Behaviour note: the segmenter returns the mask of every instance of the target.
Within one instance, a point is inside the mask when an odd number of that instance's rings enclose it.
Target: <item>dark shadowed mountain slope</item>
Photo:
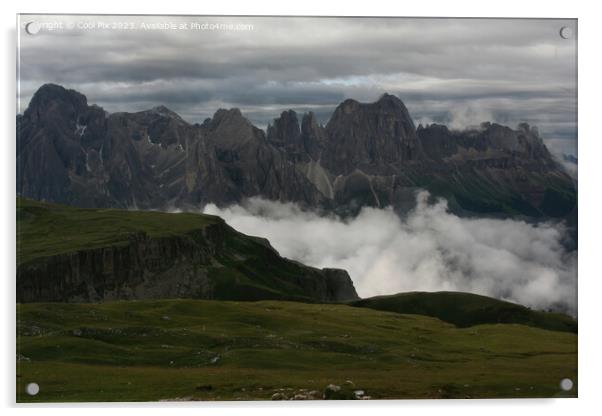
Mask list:
[[[267,240],[242,234],[230,227],[220,217],[185,213],[172,214],[148,211],[129,211],[110,209],[84,209],[44,203],[20,198],[17,203],[17,302],[82,302],[129,299],[197,298],[231,300],[249,300],[272,299],[323,302],[352,300],[358,297],[348,273],[339,269],[316,269],[281,257],[271,246]]]
[[[282,153],[267,142],[264,132],[253,126],[236,110],[219,110],[212,119],[201,125],[190,125],[165,107],[134,113],[106,113],[98,107],[86,105],[86,98],[77,92],[54,85],[44,85],[35,94],[28,108],[18,122],[17,145],[17,189],[19,194],[27,197],[85,207],[124,207],[157,208],[199,206],[209,202],[228,204],[250,196],[261,195],[271,199],[293,201],[312,206],[318,205],[323,197],[308,180]]]
[[[325,127],[319,124],[311,112],[300,117],[292,110],[285,111],[268,126],[266,133],[251,124],[238,109],[219,110],[202,124],[189,124],[172,111],[162,106],[136,113],[107,113],[97,106],[89,106],[83,94],[47,83],[35,93],[26,111],[17,117],[17,193],[25,197],[85,207],[197,208],[207,203],[227,205],[255,195],[273,200],[297,202],[303,206],[331,210],[343,214],[354,214],[363,206],[385,207],[389,204],[402,211],[413,207],[415,190],[422,188],[448,199],[452,210],[460,214],[522,215],[538,218],[575,216],[576,210],[576,183],[552,157],[535,129],[523,123],[515,129],[487,122],[477,129],[454,131],[439,125],[415,127],[407,109],[398,97],[386,94],[374,103],[366,104],[347,99],[337,107]]]
[[[350,303],[352,306],[361,307],[404,314],[414,314],[435,317],[443,321],[451,323],[459,327],[466,327],[484,324],[505,324],[512,323],[526,325],[556,331],[577,332],[577,322],[569,316],[558,313],[535,311],[521,305],[475,294],[458,292],[410,292],[387,296],[379,296],[355,301]]]

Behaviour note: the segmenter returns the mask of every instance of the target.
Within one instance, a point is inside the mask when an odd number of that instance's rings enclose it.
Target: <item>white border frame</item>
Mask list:
[[[3,315],[2,336],[0,343],[3,373],[0,379],[1,404],[12,412],[18,409],[27,414],[41,411],[45,414],[81,414],[83,406],[90,415],[105,415],[108,409],[119,414],[142,410],[149,415],[175,411],[190,414],[238,414],[243,410],[249,414],[260,415],[285,413],[304,415],[309,412],[323,414],[342,411],[350,415],[364,415],[368,411],[393,414],[408,413],[459,415],[505,415],[516,412],[552,415],[591,414],[602,409],[599,391],[601,366],[600,299],[602,288],[598,260],[600,256],[598,242],[601,233],[599,208],[602,201],[598,178],[601,174],[598,160],[602,155],[602,139],[599,134],[600,92],[600,46],[602,21],[595,2],[563,1],[527,2],[523,0],[506,0],[493,3],[482,1],[457,0],[451,1],[388,2],[377,0],[354,5],[349,1],[306,0],[299,2],[265,1],[260,0],[200,3],[173,0],[169,2],[126,2],[118,0],[91,2],[61,0],[45,1],[28,0],[17,3],[2,2],[2,78],[5,94],[0,103],[3,130],[1,152],[0,172],[3,196],[0,206],[4,229],[0,262],[5,272],[2,276]],[[546,17],[579,19],[579,159],[579,278],[579,399],[454,400],[392,401],[342,403],[303,402],[293,403],[251,402],[189,403],[38,405],[15,405],[15,173],[16,13],[159,14],[286,15],[405,16],[486,17]]]

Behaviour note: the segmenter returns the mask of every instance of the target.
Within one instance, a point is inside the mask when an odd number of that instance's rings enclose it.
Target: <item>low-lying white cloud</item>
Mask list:
[[[492,112],[485,107],[479,106],[468,105],[466,106],[455,106],[450,109],[448,127],[454,130],[463,130],[477,127],[478,128],[483,121],[495,121],[496,118]]]
[[[243,233],[268,238],[281,255],[315,267],[339,267],[348,271],[360,296],[365,297],[408,291],[435,291],[450,290],[477,293],[520,303],[538,309],[554,309],[576,314],[576,251],[569,252],[561,245],[567,231],[562,225],[549,223],[535,225],[515,220],[461,218],[447,211],[447,201],[441,200],[430,204],[428,192],[419,192],[416,208],[402,219],[390,209],[364,208],[356,218],[346,219],[301,210],[298,206],[253,198],[240,205],[224,208],[208,205],[203,212],[221,216],[232,226]]]

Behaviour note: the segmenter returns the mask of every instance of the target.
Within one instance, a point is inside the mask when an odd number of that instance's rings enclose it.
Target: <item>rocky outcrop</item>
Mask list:
[[[358,295],[347,271],[341,269],[329,268],[323,268],[322,272],[325,278],[327,298],[330,300],[339,301],[345,301],[351,299],[357,299]]]
[[[125,299],[184,298],[213,298],[213,286],[207,271],[213,257],[223,247],[223,233],[220,226],[213,225],[190,235],[177,237],[154,239],[143,233],[132,234],[126,244],[114,245],[98,248],[81,250],[52,256],[19,266],[17,274],[17,302],[47,301],[52,302],[88,302]]]
[[[303,115],[301,126],[301,138],[306,152],[310,159],[314,161],[319,161],[323,152],[327,142],[326,133],[322,125],[319,124],[313,112],[309,112]]]
[[[416,189],[428,189],[433,195],[447,198],[451,210],[460,215],[480,214],[542,218],[555,217],[565,218],[576,216],[576,182],[550,154],[535,128],[522,123],[515,129],[487,122],[476,129],[456,131],[437,124],[415,127],[407,109],[399,98],[386,93],[375,103],[362,103],[349,99],[339,105],[326,125],[322,126],[310,111],[301,118],[292,110],[285,111],[268,126],[267,133],[254,126],[236,109],[221,109],[201,124],[189,124],[172,111],[162,106],[136,113],[105,113],[100,107],[88,105],[83,94],[47,83],[37,91],[25,113],[17,117],[17,194],[27,197],[85,207],[128,207],[148,209],[197,209],[205,204],[229,205],[254,196],[352,215],[364,206],[383,207],[391,204],[399,212],[413,208]]]
[[[341,174],[346,175],[357,169],[379,174],[396,173],[390,166],[406,161],[420,158],[420,147],[416,137],[414,125],[404,104],[395,96],[385,94],[375,103],[365,104],[349,99],[340,104],[334,112],[325,129],[328,140],[324,156],[322,160],[323,166],[336,175]]]
[[[274,124],[267,127],[267,137],[269,142],[275,146],[285,149],[287,154],[294,160],[295,160],[297,156],[306,154],[306,150],[303,142],[301,139],[301,132],[296,113],[292,109],[281,113],[280,117],[274,120]]]
[[[359,299],[347,271],[336,269],[316,269],[282,257],[271,246],[267,240],[241,234],[216,217],[210,217],[210,223],[203,226],[192,226],[188,230],[176,233],[170,232],[174,214],[157,214],[166,231],[166,235],[154,236],[143,230],[127,231],[127,235],[107,240],[107,236],[123,234],[120,226],[107,223],[108,214],[114,219],[127,214],[127,221],[143,228],[145,219],[138,214],[125,211],[87,210],[86,222],[95,221],[102,225],[90,224],[89,228],[100,227],[98,238],[86,238],[80,245],[64,248],[65,241],[79,241],[78,234],[83,226],[76,222],[81,215],[72,208],[38,203],[31,203],[21,199],[17,227],[29,230],[17,234],[18,257],[17,278],[17,302],[92,302],[125,299],[199,298],[206,299],[247,300],[281,299],[314,302],[336,302]],[[72,230],[73,235],[64,232],[45,236],[43,223],[60,220],[59,229]],[[41,246],[51,254],[42,254],[34,248]],[[87,228],[88,233],[97,232]]]
[[[325,198],[306,177],[296,169],[295,164],[288,160],[285,154],[269,144],[264,132],[254,126],[236,109],[231,110],[219,110],[211,121],[203,126],[200,131],[201,139],[191,144],[195,154],[191,162],[190,181],[190,189],[199,195],[198,201],[190,200],[184,193],[176,203],[205,203],[212,202],[222,205],[237,202],[245,198],[260,195],[272,200],[291,201],[310,206],[317,206]]]
[[[428,158],[440,161],[451,158],[462,160],[505,159],[514,164],[537,163],[546,164],[552,169],[556,166],[550,154],[539,135],[537,129],[531,127],[526,123],[521,123],[516,130],[494,123],[482,123],[480,129],[472,129],[461,131],[450,131],[446,126],[434,124],[425,127],[419,126],[417,133],[424,152]]]

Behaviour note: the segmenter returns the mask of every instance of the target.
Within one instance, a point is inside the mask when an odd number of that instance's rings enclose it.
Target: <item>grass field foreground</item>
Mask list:
[[[269,400],[273,398],[307,397],[309,391],[320,397],[329,384],[345,387],[372,399],[434,398],[577,397],[577,335],[569,332],[550,331],[516,324],[492,324],[460,328],[431,317],[393,313],[333,304],[312,304],[278,301],[242,302],[194,300],[165,300],[161,301],[124,301],[95,304],[19,304],[17,310],[17,401],[23,402],[202,400]],[[576,383],[571,391],[563,392],[558,384],[566,376]],[[31,382],[39,383],[40,391],[36,396],[26,395],[25,386]]]

